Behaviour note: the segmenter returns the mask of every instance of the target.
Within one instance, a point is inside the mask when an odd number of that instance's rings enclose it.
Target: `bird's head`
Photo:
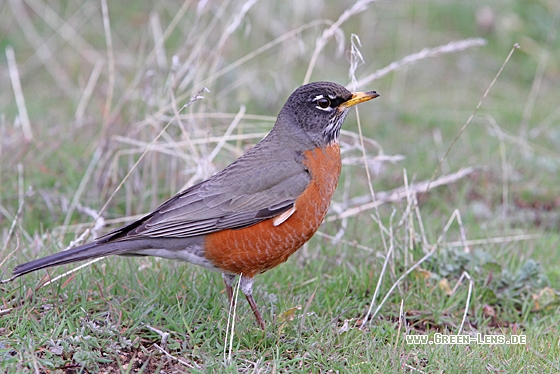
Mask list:
[[[338,140],[342,124],[350,108],[355,105],[375,98],[379,96],[375,91],[352,93],[344,87],[338,84],[330,82],[313,82],[297,88],[290,96],[281,110],[276,125],[278,131],[287,130],[302,140],[310,142],[317,146],[324,146]]]

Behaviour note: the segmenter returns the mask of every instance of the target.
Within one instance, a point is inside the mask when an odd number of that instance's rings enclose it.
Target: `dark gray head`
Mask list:
[[[350,107],[359,103],[370,100],[379,96],[375,91],[352,93],[344,87],[338,84],[330,82],[313,82],[297,88],[290,96],[281,110],[274,130],[280,132],[289,131],[291,137],[321,147],[338,140],[342,124]]]

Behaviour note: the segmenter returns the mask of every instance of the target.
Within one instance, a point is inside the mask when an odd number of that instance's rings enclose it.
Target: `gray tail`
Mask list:
[[[123,252],[123,246],[117,242],[99,243],[94,242],[57,253],[16,266],[13,270],[13,275],[10,280],[14,279],[25,274],[46,268],[85,260],[97,258],[120,253]]]

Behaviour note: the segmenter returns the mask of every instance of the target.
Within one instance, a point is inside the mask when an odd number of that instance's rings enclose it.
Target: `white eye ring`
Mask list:
[[[322,99],[318,99],[317,102],[318,106],[322,109],[326,109],[330,107],[331,103],[331,102],[329,99],[325,98],[320,98]]]
[[[318,109],[325,111],[332,111],[331,102],[329,99],[322,97],[323,98],[319,98],[316,102],[318,105],[315,107]]]

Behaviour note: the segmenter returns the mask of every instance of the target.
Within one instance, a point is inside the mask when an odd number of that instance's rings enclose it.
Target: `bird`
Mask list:
[[[283,106],[272,129],[260,142],[224,169],[205,180],[185,189],[163,203],[152,212],[133,222],[97,238],[91,242],[16,266],[10,280],[44,268],[113,255],[128,256],[152,256],[191,263],[222,274],[230,305],[234,307],[233,288],[236,277],[240,275],[239,286],[246,298],[260,328],[265,331],[265,324],[253,296],[253,278],[283,263],[315,234],[326,215],[338,182],[341,170],[339,139],[342,124],[351,106],[379,97],[376,91],[362,92],[351,92],[343,86],[332,82],[312,82],[295,89]]]

